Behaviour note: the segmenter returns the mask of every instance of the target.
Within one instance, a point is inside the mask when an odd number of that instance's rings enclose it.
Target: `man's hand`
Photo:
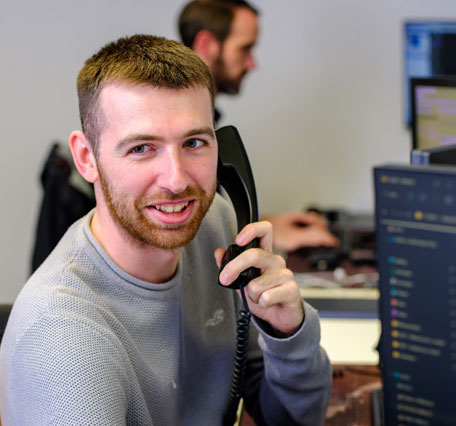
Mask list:
[[[289,252],[296,250],[302,247],[313,247],[318,246],[337,247],[339,243],[338,239],[329,231],[326,221],[322,216],[314,212],[306,212],[292,211],[266,217],[264,219],[272,223],[274,235],[273,242],[275,248],[281,250]]]
[[[240,246],[244,246],[257,237],[260,239],[260,248],[247,250],[229,262],[221,272],[220,279],[221,284],[228,285],[232,283],[242,271],[253,266],[261,270],[261,275],[251,281],[245,288],[248,303],[252,314],[267,322],[276,330],[286,335],[292,335],[298,330],[304,319],[304,309],[303,302],[292,272],[286,268],[285,260],[281,257],[272,253],[272,225],[267,221],[248,224],[238,235],[235,242]],[[223,256],[226,250],[219,248],[215,252],[216,261],[219,267]]]

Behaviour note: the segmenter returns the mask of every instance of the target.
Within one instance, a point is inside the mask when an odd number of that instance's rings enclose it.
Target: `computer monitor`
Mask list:
[[[411,89],[412,99],[411,104],[412,126],[412,143],[413,149],[419,149],[456,144],[456,77],[440,77],[438,78],[411,79]]]
[[[376,223],[380,300],[379,307],[382,329],[380,348],[380,363],[382,372],[385,425],[391,426],[414,425],[444,426],[456,424],[456,405],[454,396],[456,379],[456,168],[429,166],[383,166],[374,168],[376,211]]]
[[[440,146],[429,148],[420,149],[412,150],[410,158],[410,163],[414,165],[439,165],[456,166],[456,144],[454,145]]]
[[[403,86],[404,94],[404,112],[405,120],[407,125],[411,125],[410,96],[410,79],[414,77],[428,77],[444,75],[456,75],[456,55],[453,54],[456,50],[456,21],[442,20],[408,20],[403,23],[404,53],[404,82]]]

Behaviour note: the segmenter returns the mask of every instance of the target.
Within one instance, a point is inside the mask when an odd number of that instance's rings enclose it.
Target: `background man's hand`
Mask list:
[[[302,247],[314,247],[318,246],[337,247],[340,241],[329,231],[326,220],[320,214],[313,212],[306,212],[293,211],[265,217],[264,219],[270,222],[273,226],[273,242],[274,248],[288,252],[296,250]]]

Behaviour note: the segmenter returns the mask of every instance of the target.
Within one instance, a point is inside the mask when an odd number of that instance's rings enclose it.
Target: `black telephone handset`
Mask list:
[[[219,157],[217,174],[219,183],[227,192],[234,206],[236,213],[238,228],[238,232],[249,223],[259,221],[257,198],[253,176],[247,154],[239,134],[236,128],[232,126],[226,126],[216,130],[216,135],[218,143]],[[249,248],[256,248],[260,245],[258,239],[255,239],[245,246],[240,246],[233,244],[229,246],[223,258],[220,270],[231,260]],[[237,279],[226,288],[237,289],[246,285],[252,279],[260,274],[257,268],[251,267],[241,273]]]
[[[235,208],[239,233],[246,224],[259,220],[257,198],[253,176],[248,158],[240,136],[236,128],[232,126],[221,127],[216,131],[219,153],[219,158],[217,174],[219,183],[227,192]],[[223,422],[224,426],[234,424],[239,403],[243,395],[244,376],[247,360],[249,327],[251,315],[243,288],[254,278],[259,276],[260,272],[257,268],[251,267],[241,273],[233,283],[225,287],[233,289],[239,289],[243,300],[244,309],[239,312],[240,317],[237,322],[237,341],[231,388],[228,405]],[[240,246],[233,244],[229,246],[223,258],[220,268],[220,272],[227,263],[247,249],[259,247],[259,242],[257,238],[245,246]]]

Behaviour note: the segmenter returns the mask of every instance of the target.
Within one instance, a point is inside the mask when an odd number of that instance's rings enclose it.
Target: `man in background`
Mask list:
[[[182,42],[187,46],[193,49],[203,60],[209,68],[212,74],[215,86],[216,95],[222,93],[234,96],[240,92],[242,82],[247,73],[256,68],[256,62],[252,52],[256,43],[259,29],[258,17],[259,13],[257,9],[245,0],[194,0],[185,5],[179,16],[179,31]],[[263,218],[273,224],[274,232],[274,248],[285,251],[293,251],[305,246],[324,246],[333,247],[338,245],[338,240],[329,232],[325,219],[320,215],[314,212],[308,212],[290,211],[275,215],[271,215]],[[215,107],[215,118],[216,122],[221,118],[221,112]]]

